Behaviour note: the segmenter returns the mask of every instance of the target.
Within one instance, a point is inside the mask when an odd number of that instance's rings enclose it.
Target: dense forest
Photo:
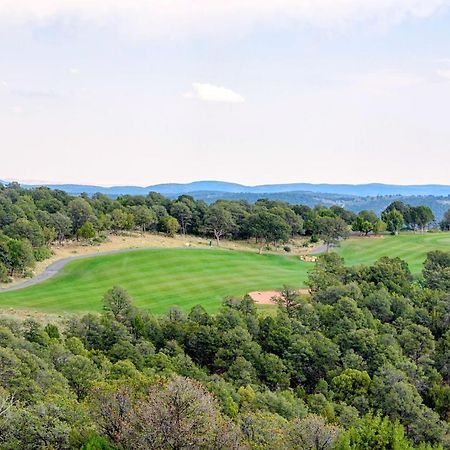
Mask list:
[[[432,211],[426,206],[411,206],[398,201],[392,202],[379,217],[373,211],[362,211],[356,214],[337,206],[311,208],[305,205],[292,205],[278,201],[261,199],[252,204],[242,201],[220,200],[210,205],[183,194],[174,201],[153,192],[145,196],[134,196],[126,195],[113,199],[103,194],[72,196],[62,191],[42,187],[30,189],[21,188],[18,184],[13,183],[6,186],[0,185],[0,281],[6,282],[13,276],[30,276],[35,261],[43,260],[51,255],[50,244],[56,241],[61,242],[67,239],[77,239],[96,243],[101,242],[107,232],[116,233],[133,230],[161,232],[173,237],[176,233],[208,236],[219,245],[222,238],[237,239],[255,239],[262,251],[265,246],[286,244],[294,236],[308,236],[310,242],[323,241],[328,247],[347,237],[351,230],[364,234],[377,233],[387,230],[393,234],[404,228],[421,231],[435,223]],[[450,230],[450,211],[448,211],[440,225],[443,230]],[[289,251],[289,245],[284,246]]]
[[[70,318],[64,323],[41,325],[32,320],[20,322],[2,320],[0,324],[0,448],[5,449],[287,449],[427,449],[450,448],[449,424],[450,410],[450,253],[435,251],[428,255],[420,281],[414,280],[406,264],[398,259],[382,258],[371,266],[349,267],[333,252],[321,256],[309,276],[310,296],[301,296],[287,287],[280,293],[276,315],[259,314],[250,298],[226,299],[220,312],[211,316],[200,306],[194,307],[187,316],[175,307],[163,316],[154,316],[133,306],[133,299],[121,287],[114,287],[104,294],[104,314]]]

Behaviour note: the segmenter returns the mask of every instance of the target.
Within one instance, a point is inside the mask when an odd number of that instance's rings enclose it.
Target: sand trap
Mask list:
[[[248,295],[258,304],[272,304],[276,303],[271,299],[274,297],[278,297],[281,293],[277,291],[264,291],[260,292],[254,291],[256,292],[250,292]]]
[[[248,295],[258,304],[276,304],[273,300],[274,297],[279,297],[281,292],[277,291],[253,291],[255,292],[250,292]],[[298,290],[299,295],[309,295],[310,293],[309,289],[308,289],[303,288]]]

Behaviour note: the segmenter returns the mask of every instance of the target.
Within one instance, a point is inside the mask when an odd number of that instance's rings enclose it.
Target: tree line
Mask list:
[[[329,247],[346,238],[351,230],[365,234],[382,232],[386,230],[394,234],[405,227],[411,230],[424,230],[435,220],[431,210],[425,206],[413,207],[398,201],[393,202],[379,217],[372,211],[362,211],[356,214],[336,205],[329,207],[319,205],[313,208],[303,205],[291,205],[287,203],[262,199],[253,204],[242,201],[220,200],[211,205],[186,195],[171,200],[155,192],[142,196],[125,195],[114,199],[102,194],[72,196],[60,190],[53,190],[43,187],[25,189],[16,183],[5,186],[0,185],[0,281],[6,281],[12,276],[28,274],[36,261],[40,261],[50,256],[49,245],[54,242],[63,243],[67,238],[99,242],[105,232],[117,233],[132,230],[160,232],[172,237],[177,233],[211,237],[219,246],[222,238],[249,240],[254,239],[261,251],[265,246],[285,244],[297,236],[308,236],[312,243],[321,240]],[[443,230],[450,230],[450,210],[440,225]]]
[[[71,318],[63,323],[42,325],[31,319],[22,322],[0,319],[0,449],[75,449],[96,450],[161,449],[345,450],[352,449],[450,449],[449,421],[450,413],[450,254],[436,251],[429,254],[424,265],[422,282],[414,281],[406,263],[398,258],[382,258],[370,266],[350,267],[334,252],[321,256],[308,277],[311,296],[302,296],[286,286],[277,299],[278,309],[275,315],[259,314],[251,298],[227,298],[218,314],[210,315],[200,304],[186,313],[175,307],[160,317],[133,306],[133,298],[117,285],[104,294],[104,313]]]

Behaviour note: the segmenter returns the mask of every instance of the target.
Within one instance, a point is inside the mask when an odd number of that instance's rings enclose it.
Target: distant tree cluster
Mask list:
[[[65,323],[41,325],[32,319],[20,323],[0,318],[0,449],[82,449],[86,450],[177,449],[330,450],[365,449],[450,449],[449,423],[450,411],[450,253],[435,251],[428,255],[423,272],[423,282],[414,281],[406,263],[399,259],[382,258],[370,266],[348,267],[334,252],[321,256],[309,276],[310,296],[301,296],[288,286],[279,294],[277,314],[260,315],[250,297],[226,299],[221,310],[212,316],[201,306],[196,306],[187,314],[176,307],[160,317],[134,307],[132,297],[121,287],[112,287],[104,296],[104,313],[71,318]]]
[[[396,234],[403,228],[424,231],[434,220],[431,210],[424,206],[413,207],[398,201],[393,202],[382,214],[380,219],[373,211],[361,211],[358,215],[339,206],[324,207],[319,205],[313,208],[303,205],[292,205],[283,202],[261,199],[252,204],[242,201],[220,200],[211,205],[183,194],[173,201],[153,191],[145,196],[124,195],[114,199],[102,194],[74,197],[62,191],[41,187],[27,190],[13,183],[6,186],[0,185],[0,280],[5,282],[10,276],[26,275],[35,263],[50,256],[49,245],[53,242],[63,243],[67,239],[95,242],[100,240],[105,233],[120,233],[129,231],[160,232],[172,237],[178,233],[212,237],[218,246],[222,238],[252,240],[258,244],[261,251],[267,246],[284,244],[296,236],[309,236],[312,242],[322,240],[328,249],[348,236],[351,230],[365,235],[387,231]],[[450,212],[447,212],[440,226],[444,230],[450,229]]]
[[[413,231],[419,230],[423,232],[435,219],[433,212],[428,206],[412,206],[399,201],[394,201],[384,210],[381,216],[382,220],[386,223],[388,231],[392,232],[393,234],[397,234],[404,227]]]

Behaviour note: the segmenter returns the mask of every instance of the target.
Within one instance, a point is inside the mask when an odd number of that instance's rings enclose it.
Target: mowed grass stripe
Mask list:
[[[346,241],[337,249],[338,253],[345,258],[347,264],[355,265],[360,264],[371,264],[382,256],[399,257],[406,261],[414,275],[419,276],[428,252],[434,250],[450,251],[450,233],[428,233],[424,234],[416,233],[405,233],[398,236],[385,236],[382,238],[353,238]]]
[[[136,305],[147,308],[156,313],[165,312],[171,305],[177,305],[187,310],[196,304],[201,304],[210,311],[215,311],[219,308],[224,297],[231,295],[242,295],[253,290],[279,289],[283,284],[301,287],[306,279],[307,270],[313,266],[294,257],[274,255],[259,255],[247,252],[240,252],[210,249],[154,249],[89,258],[71,262],[55,277],[40,284],[24,289],[0,294],[0,307],[19,307],[56,312],[63,311],[99,311],[101,307],[101,299],[105,291],[115,285],[122,285],[133,295]]]
[[[60,273],[53,278],[37,285],[24,289],[0,294],[0,308],[12,307],[55,312],[81,312],[102,310],[101,300],[104,293],[114,285],[121,285],[131,293],[137,306],[146,308],[155,313],[165,312],[171,306],[177,305],[186,310],[197,304],[201,304],[211,312],[217,311],[225,296],[240,296],[250,291],[275,290],[286,284],[296,287],[304,286],[308,270],[313,266],[292,256],[270,255],[258,255],[253,253],[211,249],[152,249],[76,260],[64,267]],[[427,252],[436,249],[450,251],[450,233],[411,234],[396,236],[386,236],[382,238],[353,238],[346,241],[337,250],[346,260],[349,265],[372,263],[382,256],[401,257],[408,262],[413,273],[419,276]]]

